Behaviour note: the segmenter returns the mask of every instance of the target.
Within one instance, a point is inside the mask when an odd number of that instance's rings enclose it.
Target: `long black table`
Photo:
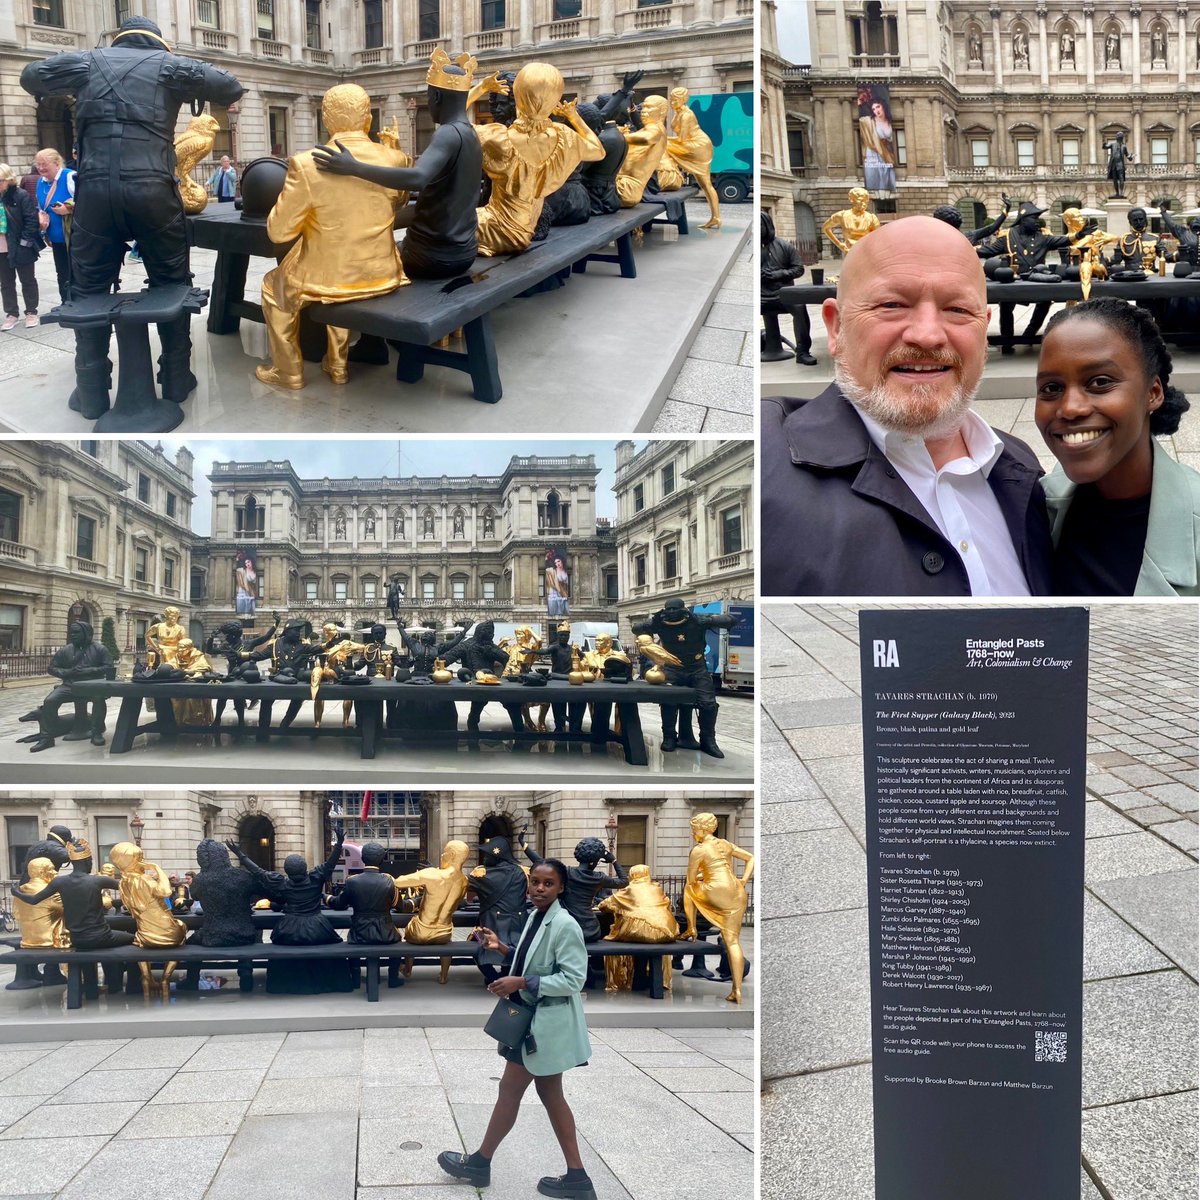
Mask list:
[[[576,686],[557,679],[538,689],[514,683],[487,685],[454,681],[445,685],[400,683],[376,679],[365,685],[322,684],[318,698],[327,703],[321,728],[271,726],[278,703],[311,700],[309,684],[183,683],[144,684],[139,682],[94,680],[72,684],[72,691],[84,699],[119,699],[120,707],[110,746],[110,754],[129,753],[137,735],[153,733],[172,741],[182,732],[169,700],[257,700],[259,704],[255,740],[266,743],[274,736],[360,738],[360,757],[373,760],[381,740],[426,745],[434,742],[467,740],[473,749],[481,739],[510,741],[515,751],[520,745],[544,741],[621,745],[626,763],[646,766],[648,761],[638,704],[694,705],[697,701],[696,689],[635,682],[624,684],[597,682]],[[600,708],[588,732],[489,730],[474,734],[458,730],[456,715],[439,727],[436,719],[416,725],[404,725],[406,711],[412,704],[437,709],[474,701],[522,705],[591,703],[615,708],[620,728],[611,729]],[[343,729],[339,701],[353,701],[354,725]],[[155,701],[153,721],[142,723],[142,709],[147,700]],[[388,701],[398,703],[385,727],[384,710]],[[204,734],[210,726],[184,726],[182,731]]]

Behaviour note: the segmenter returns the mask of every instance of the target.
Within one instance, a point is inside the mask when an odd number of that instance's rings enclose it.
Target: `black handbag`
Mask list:
[[[532,1041],[530,1031],[537,1004],[530,1005],[521,1000],[516,992],[509,997],[499,999],[484,1027],[484,1032],[502,1045],[514,1050],[519,1048],[528,1041]]]

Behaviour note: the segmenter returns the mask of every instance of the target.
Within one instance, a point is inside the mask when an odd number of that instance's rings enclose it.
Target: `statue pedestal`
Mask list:
[[[1107,232],[1111,235],[1122,236],[1130,232],[1128,213],[1134,205],[1131,200],[1124,198],[1107,198],[1104,203],[1107,214]]]

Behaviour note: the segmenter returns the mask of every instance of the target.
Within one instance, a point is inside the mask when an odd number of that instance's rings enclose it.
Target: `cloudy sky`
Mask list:
[[[796,64],[811,64],[811,58],[809,43],[808,17],[806,12],[807,0],[777,0],[777,33],[780,50],[783,57]]]
[[[413,439],[398,440],[381,437],[373,440],[317,439],[293,440],[231,440],[160,439],[170,460],[180,446],[185,446],[195,455],[193,525],[194,531],[205,536],[211,532],[211,489],[207,478],[213,462],[289,460],[300,478],[370,478],[406,476],[499,476],[513,456],[594,454],[600,473],[597,479],[597,516],[616,518],[616,501],[613,493],[615,452],[613,441],[600,442],[535,439],[474,441]]]

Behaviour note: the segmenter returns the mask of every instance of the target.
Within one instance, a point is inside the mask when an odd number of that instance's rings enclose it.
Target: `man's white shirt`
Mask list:
[[[988,482],[988,476],[1004,449],[1002,441],[979,415],[968,409],[960,430],[968,452],[936,469],[922,437],[886,430],[855,405],[873,443],[885,455],[948,541],[955,547],[966,569],[972,595],[1026,596],[1031,593],[1000,506]]]

